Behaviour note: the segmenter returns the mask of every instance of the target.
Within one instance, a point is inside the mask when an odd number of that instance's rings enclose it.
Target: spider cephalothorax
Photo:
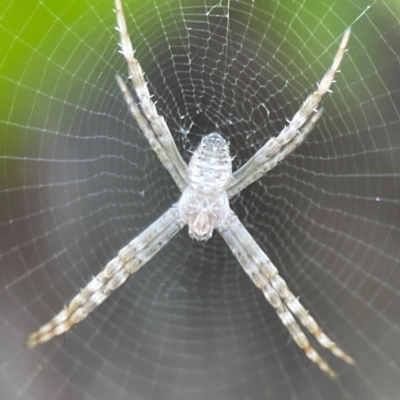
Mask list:
[[[296,343],[319,368],[334,378],[335,373],[313,348],[299,323],[313,335],[320,345],[331,350],[334,355],[350,364],[354,363],[353,359],[340,349],[321,329],[315,320],[290,290],[275,266],[229,207],[229,199],[268,172],[300,145],[322,114],[322,109],[317,109],[323,96],[328,92],[344,54],[350,33],[349,28],[345,31],[332,65],[325,74],[318,86],[317,90],[310,94],[288,124],[277,137],[273,137],[240,169],[232,173],[232,162],[228,144],[219,133],[212,133],[205,136],[194,153],[188,167],[180,155],[166,122],[158,113],[152,100],[139,63],[134,56],[134,51],[129,38],[120,0],[116,0],[116,11],[121,40],[121,50],[127,62],[135,94],[131,94],[122,78],[117,75],[117,81],[134,118],[164,166],[170,173],[182,193],[180,200],[144,231],[119,251],[118,255],[72,299],[69,305],[46,324],[27,338],[26,347],[32,347],[66,331],[82,320],[101,303],[132,274],[141,268],[187,224],[191,238],[199,240],[208,240],[215,229],[220,233],[253,283],[261,290]]]

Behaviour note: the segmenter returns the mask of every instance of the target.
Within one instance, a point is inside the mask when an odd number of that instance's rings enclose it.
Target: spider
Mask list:
[[[277,137],[273,137],[245,164],[232,174],[232,159],[230,155],[228,142],[217,132],[204,135],[188,166],[178,151],[170,131],[163,117],[159,115],[152,100],[141,68],[129,37],[122,7],[121,0],[115,0],[121,51],[126,60],[135,93],[131,94],[122,78],[117,75],[117,81],[131,113],[163,165],[169,172],[182,193],[179,201],[175,204],[138,236],[120,250],[117,256],[73,298],[69,305],[39,329],[27,336],[26,347],[33,347],[67,331],[82,320],[99,305],[132,274],[138,271],[186,225],[191,238],[201,241],[209,240],[215,228],[220,233],[244,270],[272,306],[296,343],[314,363],[331,377],[335,377],[335,373],[313,348],[298,322],[312,334],[320,345],[330,350],[334,355],[352,365],[355,361],[342,350],[323,332],[318,324],[288,287],[278,270],[230,208],[228,200],[272,169],[300,145],[322,115],[322,108],[317,109],[324,95],[328,92],[345,52],[350,34],[349,27],[345,32],[332,64],[313,93],[309,95],[292,119]]]

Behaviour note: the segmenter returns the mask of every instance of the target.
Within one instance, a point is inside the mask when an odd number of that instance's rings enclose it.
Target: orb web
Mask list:
[[[84,321],[64,336],[29,351],[21,346],[27,334],[49,320],[126,244],[179,198],[179,191],[150,148],[127,109],[115,80],[116,72],[127,78],[127,67],[119,51],[112,1],[100,1],[95,4],[40,2],[22,6],[14,0],[0,8],[1,53],[0,66],[0,134],[1,330],[1,382],[8,399],[246,399],[392,399],[398,397],[400,368],[398,303],[400,298],[399,207],[400,182],[399,7],[394,1],[321,1],[315,4],[283,1],[171,1],[123,2],[128,28],[159,113],[165,118],[186,162],[204,134],[217,131],[230,141],[235,169],[244,163],[272,136],[277,136],[330,65],[344,29],[352,26],[351,40],[332,91],[323,101],[324,114],[305,143],[272,171],[231,200],[232,207],[281,272],[290,287],[333,339],[358,362],[353,368],[322,352],[340,376],[335,382],[328,379],[298,349],[270,306],[246,276],[218,233],[207,243],[193,242],[184,230],[150,262]]]

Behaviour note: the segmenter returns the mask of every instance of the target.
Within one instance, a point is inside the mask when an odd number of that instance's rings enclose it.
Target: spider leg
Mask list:
[[[129,37],[122,7],[121,0],[115,0],[117,23],[120,34],[120,42],[121,52],[125,58],[128,65],[130,76],[139,104],[138,106],[121,78],[117,77],[118,83],[129,106],[131,112],[155,152],[164,166],[169,172],[181,191],[187,186],[187,165],[181,156],[177,148],[171,133],[163,117],[159,115],[153,102],[145,80],[143,71],[139,62],[134,56],[135,51]]]
[[[321,112],[317,109],[324,95],[328,92],[345,52],[350,34],[350,28],[348,28],[344,34],[331,66],[318,85],[318,89],[308,96],[287,126],[282,130],[278,136],[272,138],[245,164],[241,168],[234,172],[231,185],[228,190],[229,199],[241,191],[246,187],[260,178],[268,171],[272,169],[283,157],[278,157],[287,146],[285,157],[294,151],[297,147],[311,130],[321,115]],[[303,138],[299,141],[295,140],[297,135]]]
[[[37,330],[29,335],[24,345],[29,348],[48,341],[54,337],[67,331],[74,325],[81,321],[107,298],[111,295],[110,294],[124,283],[128,276],[135,273],[143,266],[162,248],[169,242],[182,227],[177,218],[177,207],[174,205],[144,231],[119,251],[117,256],[111,260],[97,276],[93,277],[91,281],[73,298],[67,307],[66,307],[47,323]]]
[[[278,163],[284,159],[300,145],[305,139],[311,131],[321,116],[322,116],[323,111],[322,107],[314,113],[312,115],[303,127],[299,131],[292,141],[288,143],[284,146],[270,158],[265,161],[263,165],[263,170],[262,175],[273,169]],[[239,185],[233,185],[228,189],[228,197],[231,198],[232,197],[243,189],[239,189]],[[276,146],[276,138],[272,138],[266,143],[271,147]],[[235,179],[235,176],[232,178]]]
[[[313,362],[317,364],[321,370],[325,372],[332,378],[336,376],[335,372],[331,368],[312,347],[308,339],[294,317],[295,316],[299,319],[302,324],[316,339],[322,346],[331,350],[334,355],[348,363],[353,364],[354,360],[344,352],[332,341],[328,338],[315,321],[288,288],[285,282],[280,276],[278,270],[245,228],[233,211],[231,215],[227,220],[224,226],[219,227],[219,231],[245,271],[249,276],[253,282],[263,293],[267,300],[275,309],[279,318],[286,327],[297,344]]]
[[[117,74],[116,79],[131,113],[137,122],[149,143],[166,169],[169,171],[175,182],[182,192],[187,185],[186,182],[183,178],[182,174],[179,172],[170,156],[176,152],[187,170],[187,166],[185,162],[181,157],[176,147],[174,141],[172,147],[175,148],[170,151],[167,148],[155,135],[153,130],[139,108],[122,78]],[[185,180],[186,178],[186,169],[185,171]]]
[[[286,283],[280,275],[276,275],[271,278],[271,284],[280,297],[285,303],[289,309],[301,322],[323,347],[328,348],[337,357],[350,364],[355,364],[354,359],[348,355],[342,350],[322,331],[320,327],[314,319],[290,290]]]

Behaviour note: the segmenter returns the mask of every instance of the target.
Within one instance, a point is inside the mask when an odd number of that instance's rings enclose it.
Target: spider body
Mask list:
[[[277,268],[247,230],[229,206],[229,199],[264,175],[297,148],[304,140],[322,115],[322,109],[318,107],[324,95],[328,92],[345,52],[351,29],[346,30],[331,65],[319,83],[316,90],[309,95],[284,129],[275,137],[271,137],[265,145],[261,147],[251,159],[233,173],[228,143],[217,133],[206,134],[194,153],[188,166],[179,153],[171,133],[163,117],[158,114],[145,81],[143,72],[130,41],[122,8],[121,0],[115,0],[121,51],[127,62],[131,81],[135,90],[133,96],[121,77],[117,75],[117,81],[132,115],[163,165],[167,169],[182,193],[181,198],[146,229],[120,250],[116,256],[74,297],[66,308],[61,311],[46,324],[28,336],[25,346],[33,347],[65,332],[85,318],[131,275],[139,270],[187,224],[189,228],[189,235],[196,240],[209,240],[215,228],[223,238],[252,282],[260,289],[295,342],[314,363],[331,377],[335,377],[335,373],[313,347],[301,326],[323,347],[330,350],[335,356],[350,364],[354,363],[353,359],[337,346],[322,330],[316,321],[291,291],[279,273]]]
[[[225,139],[217,133],[213,133],[204,136],[199,146],[194,152],[189,164],[188,171],[188,185],[184,190],[178,204],[179,217],[183,225],[188,225],[190,237],[200,241],[207,241],[212,235],[213,230],[223,225],[230,211],[228,196],[226,190],[232,178],[232,161],[229,150],[229,146]]]

